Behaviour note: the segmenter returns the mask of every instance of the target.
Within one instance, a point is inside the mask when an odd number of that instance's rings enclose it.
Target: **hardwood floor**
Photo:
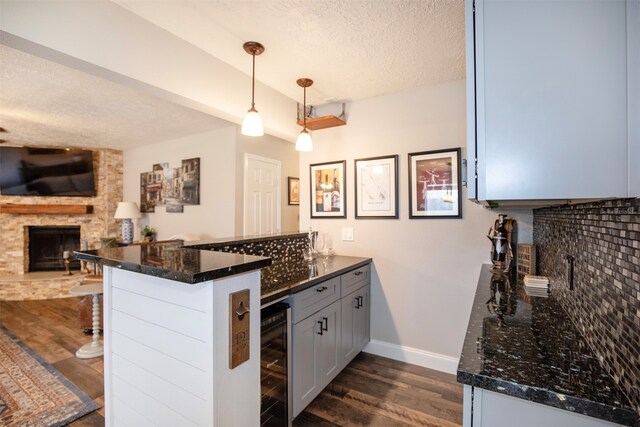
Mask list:
[[[458,426],[462,424],[462,402],[463,388],[452,375],[361,352],[332,382],[295,420],[294,426],[378,426],[382,427],[403,426]]]
[[[58,370],[73,383],[101,406],[100,410],[91,413],[71,423],[71,427],[104,427],[104,420],[103,357],[82,360],[75,357],[75,352],[84,344],[91,341],[91,335],[84,335],[78,325],[77,315],[79,298],[63,298],[58,299],[31,301],[0,301],[0,322],[30,348]]]
[[[362,353],[297,417],[294,423],[295,427],[354,426],[436,426],[443,427],[462,425],[462,386],[456,382],[455,376],[373,355]],[[77,325],[77,297],[38,301],[0,301],[0,322],[33,350],[41,356],[103,407],[103,358],[83,360],[75,358],[75,351],[83,344],[90,341],[90,336],[84,335]],[[71,423],[71,427],[104,427],[104,408]]]

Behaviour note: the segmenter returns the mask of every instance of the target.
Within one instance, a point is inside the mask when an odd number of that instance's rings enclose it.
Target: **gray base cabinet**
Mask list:
[[[310,403],[367,344],[370,339],[370,269],[368,265],[316,285],[292,296],[290,300],[292,308],[292,343],[291,358],[293,366],[292,371],[292,406],[294,419]]]
[[[465,384],[464,393],[463,427],[512,427],[516,425],[520,427],[538,427],[542,426],[553,427],[612,427],[620,425],[545,405],[540,404],[471,386]]]

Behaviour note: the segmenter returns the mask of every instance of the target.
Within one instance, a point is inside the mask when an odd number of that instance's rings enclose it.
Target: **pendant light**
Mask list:
[[[303,111],[303,129],[298,136],[296,142],[296,151],[303,151],[307,152],[312,151],[313,148],[311,136],[307,129],[306,124],[306,88],[311,86],[313,84],[313,80],[306,78],[302,78],[297,80],[297,84],[301,87],[303,87],[304,92]]]
[[[244,118],[241,131],[242,134],[248,136],[264,136],[263,124],[262,120],[258,112],[255,108],[254,96],[255,90],[255,56],[263,53],[265,49],[263,45],[257,42],[250,41],[243,44],[243,48],[248,54],[252,55],[253,64],[252,71],[252,97],[251,106]]]

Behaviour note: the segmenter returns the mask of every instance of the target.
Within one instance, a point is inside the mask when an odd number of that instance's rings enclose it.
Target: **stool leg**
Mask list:
[[[76,353],[77,358],[86,359],[103,356],[104,351],[103,346],[100,340],[100,336],[99,321],[100,317],[99,294],[92,294],[92,324],[93,330],[92,341],[82,346]]]
[[[96,347],[100,346],[99,337],[100,337],[99,326],[100,313],[99,300],[99,294],[93,294],[93,307],[92,305],[93,325],[92,323],[93,328],[92,347]]]

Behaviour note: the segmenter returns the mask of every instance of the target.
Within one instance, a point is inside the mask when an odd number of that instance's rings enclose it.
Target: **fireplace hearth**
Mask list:
[[[61,271],[65,269],[63,257],[63,251],[72,251],[80,249],[80,226],[29,226],[29,272],[44,271]],[[80,270],[80,262],[76,260],[71,260],[71,269]]]

